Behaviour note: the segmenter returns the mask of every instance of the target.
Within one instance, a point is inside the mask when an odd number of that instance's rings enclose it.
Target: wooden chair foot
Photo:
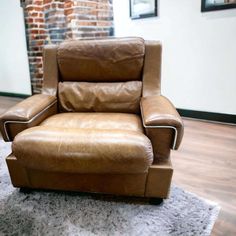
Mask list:
[[[32,189],[25,187],[21,187],[20,190],[21,193],[23,193],[27,194],[32,192]]]
[[[149,201],[150,204],[153,205],[159,205],[163,204],[163,198],[150,198]]]

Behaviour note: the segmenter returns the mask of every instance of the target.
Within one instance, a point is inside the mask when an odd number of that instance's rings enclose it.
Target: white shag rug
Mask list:
[[[137,236],[154,235],[163,236],[172,235],[176,236],[201,235],[208,236],[211,231],[219,212],[220,208],[216,203],[210,202],[185,191],[177,187],[172,187],[170,198],[161,205],[157,206],[151,205],[146,201],[140,198],[118,197],[105,195],[61,192],[39,191],[33,191],[29,193],[23,193],[12,187],[5,161],[5,157],[11,152],[11,143],[6,144],[0,139],[0,235],[73,235],[90,236],[94,235],[109,236]]]

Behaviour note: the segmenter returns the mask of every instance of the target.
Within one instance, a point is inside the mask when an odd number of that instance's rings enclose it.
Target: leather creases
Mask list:
[[[143,39],[139,38],[124,38],[119,40],[115,39],[87,40],[80,40],[64,42],[59,46],[57,54],[58,61],[61,77],[61,81],[78,81],[82,82],[84,81],[91,82],[114,82],[142,80],[142,73],[145,50],[145,44]]]
[[[146,173],[153,160],[153,152],[150,140],[143,133],[126,130],[113,130],[81,129],[57,128],[42,126],[27,129],[16,136],[12,146],[13,152],[16,156],[18,161],[25,167],[35,169],[39,169],[47,171],[78,173]]]
[[[135,113],[139,113],[140,109],[139,103],[140,103],[142,87],[142,81],[130,81],[128,82],[99,83],[77,82],[64,82],[59,83],[58,94],[59,98],[60,110],[62,112],[114,112]]]

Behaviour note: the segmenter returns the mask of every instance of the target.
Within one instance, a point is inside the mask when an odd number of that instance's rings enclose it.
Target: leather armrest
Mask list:
[[[182,119],[173,105],[168,99],[163,96],[159,95],[161,96],[155,96],[143,97],[141,100],[141,108],[143,124],[146,129],[150,129],[161,128],[171,129],[174,131],[174,135],[173,144],[171,148],[174,149],[178,149],[179,146],[181,142],[183,135],[183,131],[184,129]]]
[[[12,141],[16,134],[22,131],[27,128],[38,125],[40,123],[46,118],[51,115],[57,113],[57,99],[55,96],[43,94],[38,94],[30,97],[17,104],[8,110],[4,113],[0,115],[0,129],[2,134],[5,141]]]

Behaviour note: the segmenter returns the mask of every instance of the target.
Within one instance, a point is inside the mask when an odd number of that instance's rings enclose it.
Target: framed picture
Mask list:
[[[157,16],[157,0],[130,0],[130,15],[131,19],[137,19],[150,17]]]
[[[202,12],[218,10],[228,9],[232,8],[236,8],[236,0],[202,0],[201,9]]]

